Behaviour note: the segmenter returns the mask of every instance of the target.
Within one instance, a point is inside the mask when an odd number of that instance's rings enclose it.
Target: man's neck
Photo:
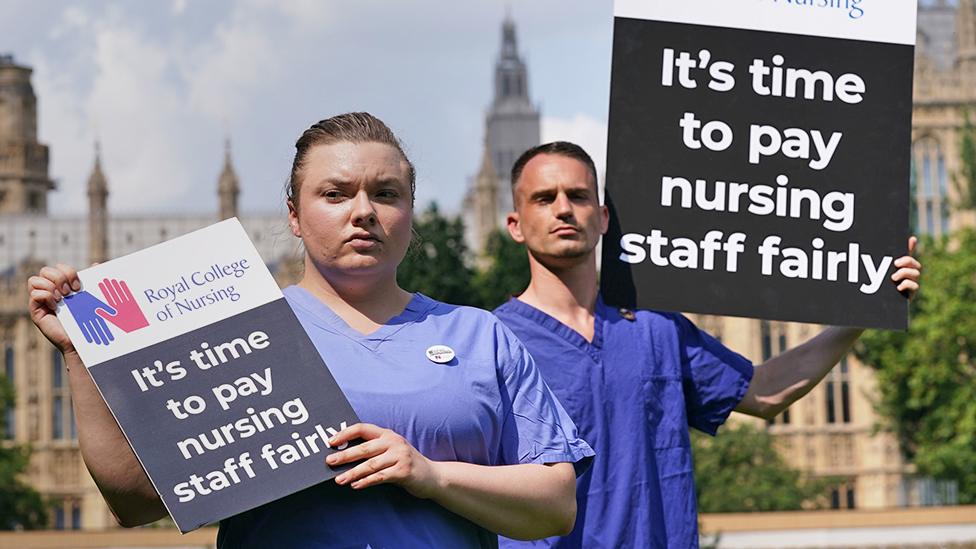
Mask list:
[[[598,292],[595,259],[595,252],[591,252],[587,257],[576,263],[565,266],[548,266],[529,255],[531,278],[528,288],[520,295],[518,299],[546,313],[580,333],[588,341],[592,341],[594,334],[594,314]]]

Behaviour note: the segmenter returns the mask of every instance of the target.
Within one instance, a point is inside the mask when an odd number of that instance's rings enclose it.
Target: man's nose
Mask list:
[[[572,205],[565,193],[558,193],[552,204],[553,213],[556,217],[563,218],[568,217],[573,215]]]

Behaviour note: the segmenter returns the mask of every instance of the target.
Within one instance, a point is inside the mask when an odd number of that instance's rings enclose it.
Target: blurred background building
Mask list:
[[[55,502],[50,525],[58,529],[103,529],[115,524],[80,459],[67,382],[60,356],[33,326],[26,312],[26,279],[44,264],[60,262],[80,266],[117,257],[232,216],[238,216],[280,284],[296,281],[300,273],[298,242],[289,233],[283,213],[238,213],[238,194],[244,191],[233,166],[230,143],[214,151],[214,186],[200,191],[218,193],[219,211],[209,215],[165,215],[130,217],[107,210],[107,198],[113,185],[134,185],[133,181],[114,182],[101,163],[98,143],[94,147],[86,197],[58,197],[63,200],[88,200],[88,215],[73,217],[49,216],[47,202],[57,186],[48,173],[48,147],[37,138],[37,101],[31,85],[31,69],[4,55],[0,61],[0,344],[4,355],[3,372],[18,392],[15,405],[6,411],[5,441],[30,444],[33,451],[28,474],[30,483]],[[876,430],[881,421],[875,410],[876,381],[873,370],[846,356],[817,388],[764,427],[776,437],[779,449],[791,465],[816,475],[841,478],[826,497],[834,509],[879,509],[956,503],[953,483],[918,478],[903,458],[893,434]],[[949,208],[958,193],[950,179],[959,168],[959,137],[969,109],[976,106],[976,0],[934,0],[919,7],[913,130],[913,177],[917,232],[941,236],[959,227],[976,225],[972,215]],[[468,247],[477,256],[483,251],[488,234],[500,227],[512,205],[508,172],[520,152],[540,142],[540,110],[530,99],[528,69],[518,49],[514,21],[508,16],[502,24],[501,49],[495,62],[494,98],[485,115],[483,153],[477,175],[470,181],[462,209]],[[757,364],[818,334],[822,326],[693,314],[697,324]],[[756,421],[738,416],[735,421]]]

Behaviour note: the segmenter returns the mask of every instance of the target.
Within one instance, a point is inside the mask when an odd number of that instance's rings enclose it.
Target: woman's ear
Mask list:
[[[301,238],[302,237],[298,216],[297,206],[294,203],[290,198],[287,202],[288,212],[288,220],[290,228],[294,236]]]

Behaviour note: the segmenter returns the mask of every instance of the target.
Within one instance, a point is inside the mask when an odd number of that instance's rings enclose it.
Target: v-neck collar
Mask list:
[[[324,303],[305,289],[293,284],[282,291],[296,303],[312,316],[312,322],[321,327],[339,334],[365,347],[374,350],[398,332],[418,319],[427,311],[434,306],[435,302],[419,292],[415,292],[403,310],[369,334],[363,334],[353,328],[343,319]]]
[[[594,312],[594,333],[592,341],[587,341],[585,337],[574,329],[547,313],[514,297],[504,305],[524,317],[537,323],[547,330],[551,331],[570,344],[578,348],[589,355],[593,360],[599,362],[603,344],[603,329],[604,319],[602,298],[598,294]]]

